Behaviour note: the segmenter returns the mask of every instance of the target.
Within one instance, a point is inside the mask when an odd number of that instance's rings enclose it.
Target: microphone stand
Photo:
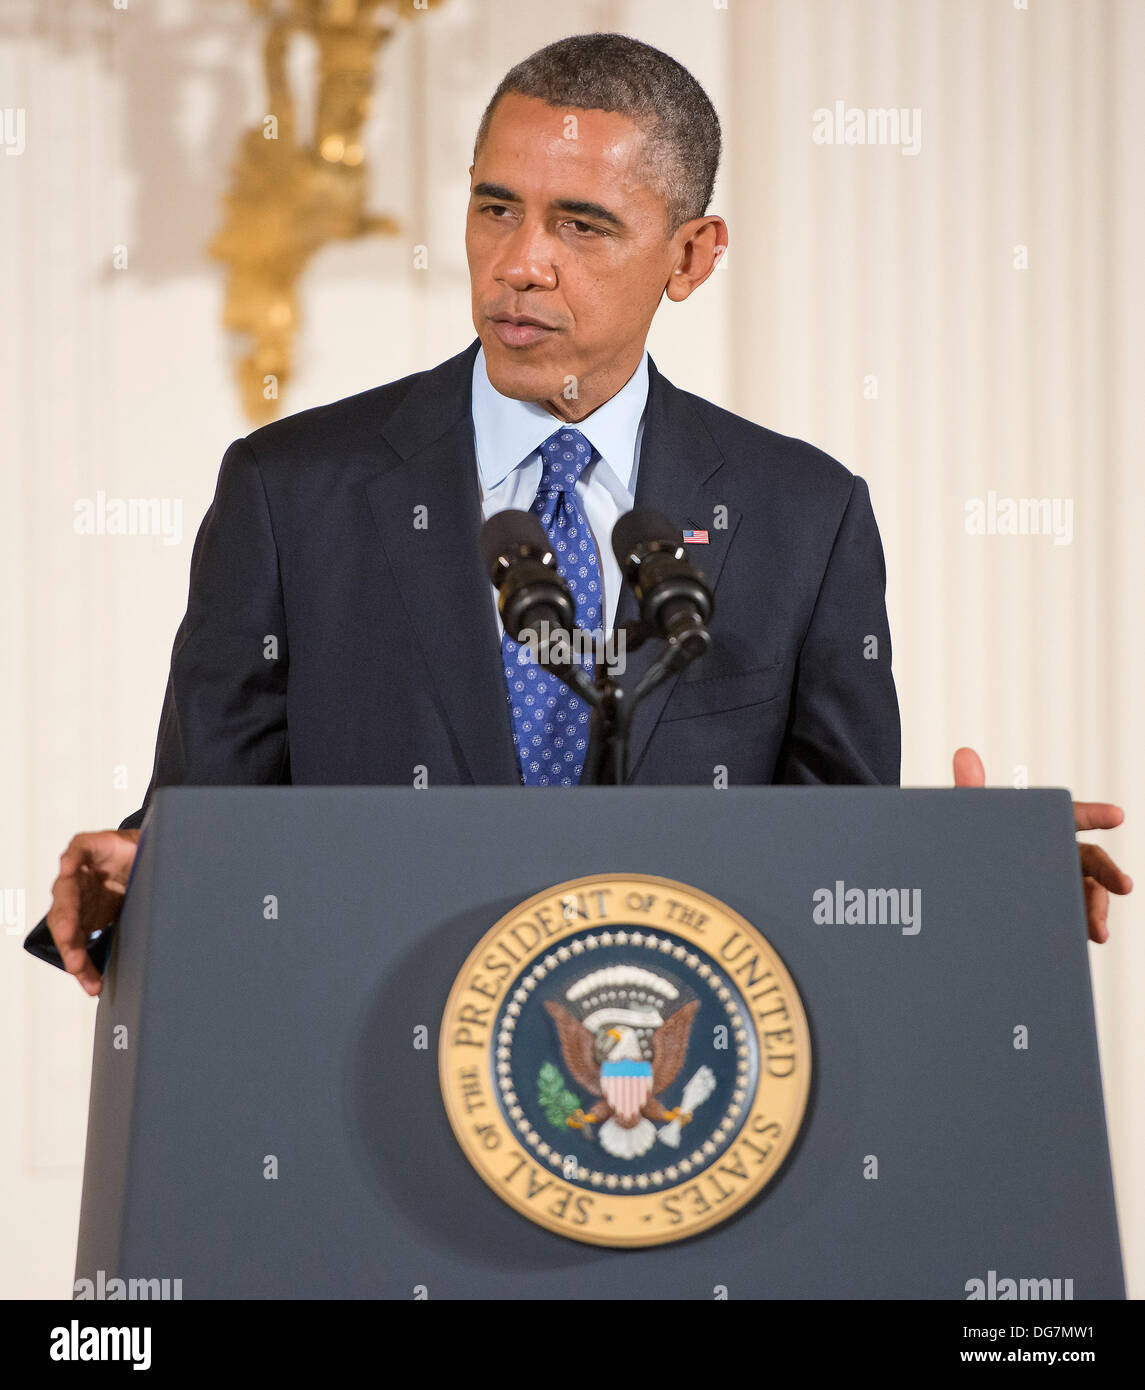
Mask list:
[[[688,632],[684,629],[679,635],[664,640],[662,648],[629,695],[617,681],[613,669],[596,670],[596,684],[601,698],[593,704],[593,720],[600,728],[600,747],[592,781],[598,785],[624,785],[627,780],[627,751],[632,721],[637,708],[644,698],[663,681],[694,660],[697,654],[694,648],[689,652],[683,644]],[[655,633],[640,620],[625,623],[621,630],[625,636],[624,651],[636,650]]]
[[[591,781],[597,785],[624,785],[627,780],[627,750],[632,720],[636,708],[649,691],[670,673],[671,653],[667,643],[665,649],[655,660],[630,694],[619,682],[614,668],[598,667],[596,674],[596,685],[601,697],[594,707],[593,717],[594,725],[599,731],[599,748]],[[623,624],[624,652],[636,650],[654,634],[639,620]]]
[[[617,679],[614,668],[599,664],[591,681],[581,666],[547,661],[543,655],[538,663],[557,676],[591,706],[590,743],[599,732],[599,747],[587,784],[621,786],[627,782],[627,751],[632,719],[639,704],[661,682],[694,659],[678,640],[666,639],[661,650],[629,695]],[[624,634],[623,651],[637,651],[655,632],[640,620],[626,622],[620,630]]]
[[[602,697],[593,712],[593,727],[599,730],[599,747],[591,781],[595,785],[622,785],[626,779],[626,755],[630,717],[623,687],[616,681],[614,671],[601,665],[596,671],[596,683]],[[638,637],[637,645],[644,639]],[[626,625],[627,632],[633,625]]]

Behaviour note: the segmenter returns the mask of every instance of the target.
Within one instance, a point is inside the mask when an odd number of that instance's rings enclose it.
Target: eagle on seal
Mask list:
[[[564,1063],[580,1087],[600,1099],[586,1112],[578,1108],[566,1121],[574,1129],[598,1124],[601,1147],[614,1156],[628,1159],[643,1156],[656,1141],[655,1123],[677,1120],[685,1124],[693,1117],[677,1108],[667,1109],[657,1097],[678,1077],[686,1057],[692,1026],[700,1001],[684,1003],[664,1019],[656,1008],[633,1009],[631,1001],[623,1012],[625,1021],[590,1016],[584,1022],[555,1000],[546,1000],[544,1006],[555,1022]],[[590,1026],[599,1019],[601,1027]]]

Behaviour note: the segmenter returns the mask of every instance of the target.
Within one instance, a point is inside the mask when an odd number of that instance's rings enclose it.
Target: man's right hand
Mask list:
[[[108,926],[118,918],[135,856],[140,832],[136,830],[108,830],[81,834],[74,837],[60,858],[60,873],[53,885],[51,906],[47,915],[47,923],[66,970],[75,976],[89,995],[99,995],[103,982],[87,954],[86,943],[91,933]]]

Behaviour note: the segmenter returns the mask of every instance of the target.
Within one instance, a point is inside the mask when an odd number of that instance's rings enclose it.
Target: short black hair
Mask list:
[[[599,110],[626,115],[645,130],[644,159],[650,182],[661,189],[665,199],[669,237],[685,222],[704,215],[711,200],[721,153],[721,129],[715,108],[701,85],[683,65],[659,49],[621,33],[593,33],[570,35],[538,50],[507,71],[483,113],[474,145],[474,163],[488,132],[494,110],[501,97],[510,93],[541,99],[551,106]]]

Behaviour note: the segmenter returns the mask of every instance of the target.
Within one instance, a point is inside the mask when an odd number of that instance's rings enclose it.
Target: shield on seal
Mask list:
[[[604,1097],[620,1119],[637,1119],[652,1090],[652,1066],[649,1061],[604,1061],[601,1067],[601,1084]]]

